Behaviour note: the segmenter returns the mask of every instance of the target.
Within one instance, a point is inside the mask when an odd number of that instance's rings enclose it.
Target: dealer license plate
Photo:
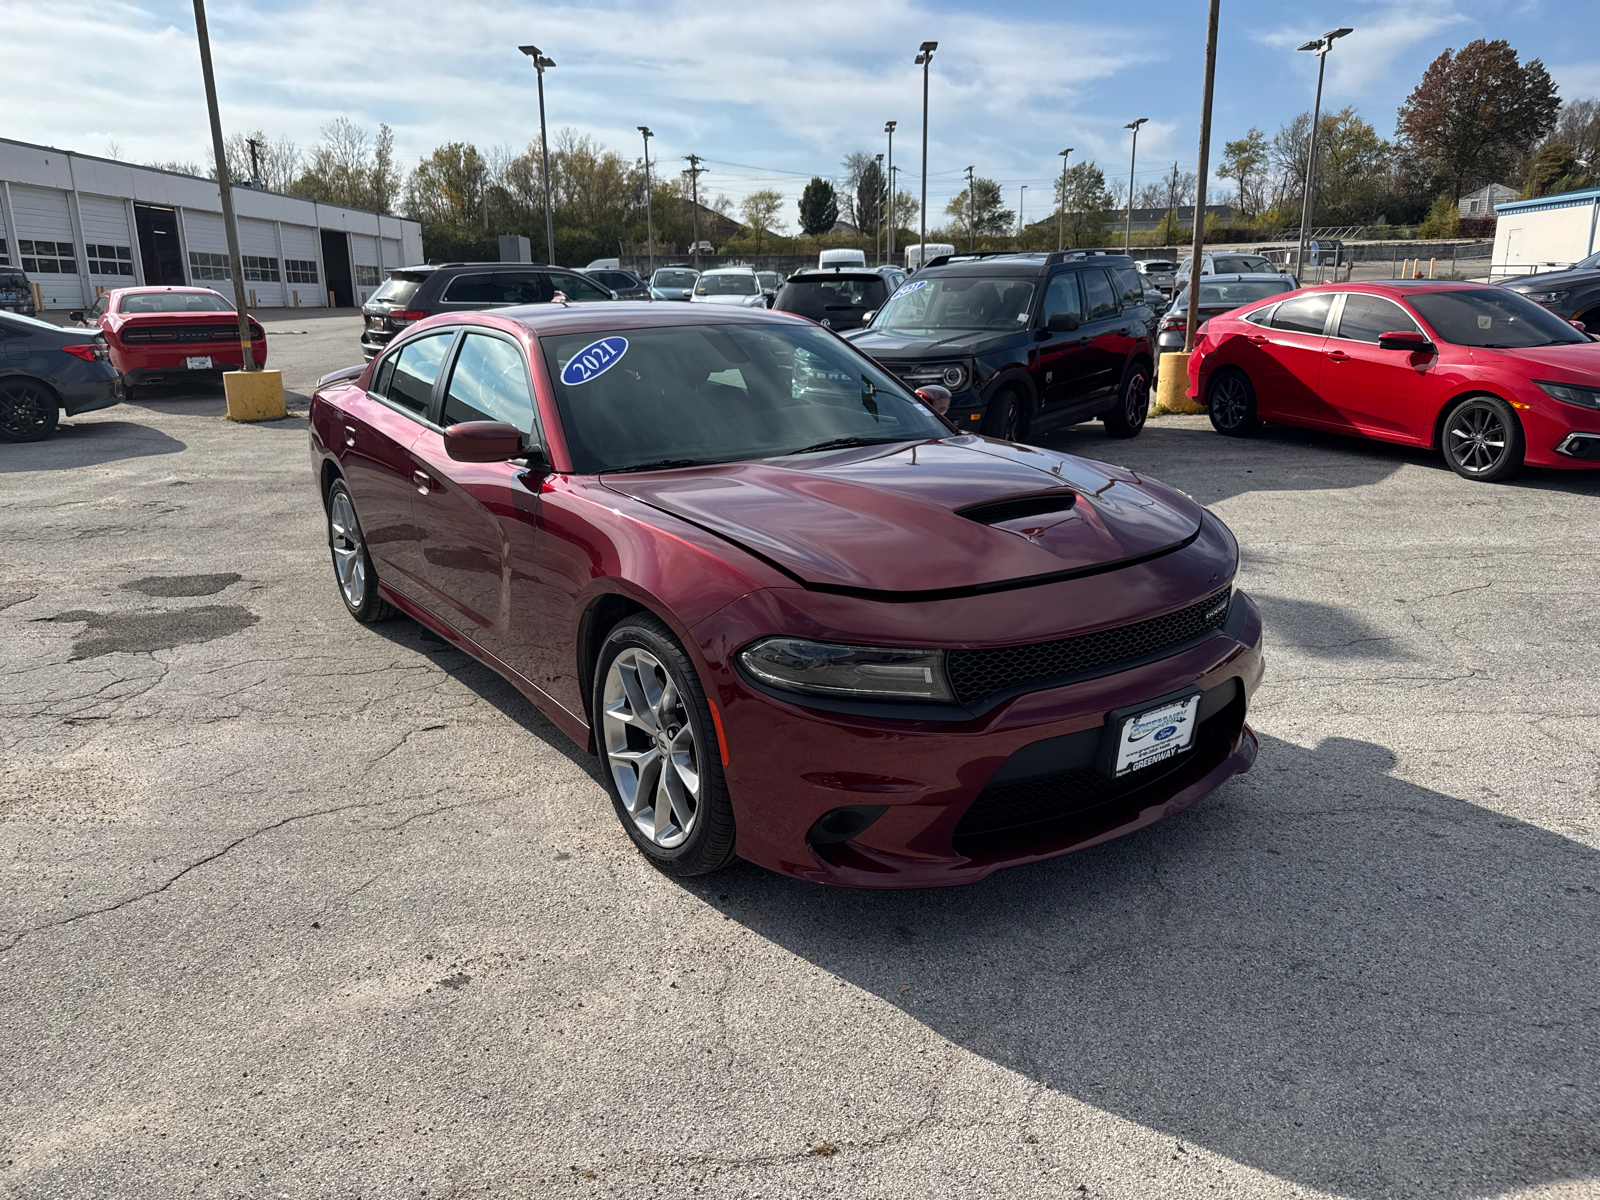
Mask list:
[[[187,369],[211,369],[213,364],[211,356],[188,356],[186,359],[186,365]]]
[[[1119,777],[1172,757],[1190,747],[1193,742],[1200,696],[1198,694],[1166,703],[1125,719],[1119,735],[1113,775]]]

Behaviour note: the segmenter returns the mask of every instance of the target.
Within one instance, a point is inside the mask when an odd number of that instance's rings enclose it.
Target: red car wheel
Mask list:
[[[1253,385],[1242,371],[1228,369],[1217,372],[1211,379],[1207,393],[1207,406],[1210,419],[1215,430],[1225,435],[1239,437],[1254,434],[1262,424],[1256,414],[1256,401]]]

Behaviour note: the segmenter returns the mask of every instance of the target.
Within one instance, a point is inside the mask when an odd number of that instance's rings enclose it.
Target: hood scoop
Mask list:
[[[1008,498],[957,509],[956,515],[983,525],[995,525],[1025,518],[1064,513],[1072,509],[1077,499],[1077,493],[1071,489],[1059,488],[1047,492]]]

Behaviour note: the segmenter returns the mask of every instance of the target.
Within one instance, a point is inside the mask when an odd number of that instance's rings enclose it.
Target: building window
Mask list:
[[[134,275],[130,247],[95,244],[86,244],[90,275],[130,276]]]
[[[244,255],[242,259],[244,277],[247,281],[266,282],[278,282],[280,277],[278,263],[275,258]]]
[[[31,241],[18,239],[22,258],[21,265],[24,271],[42,274],[77,274],[78,270],[73,243],[67,242]]]
[[[192,279],[198,281],[226,281],[232,279],[227,255],[192,251],[189,254]]]
[[[1481,202],[1476,200],[1469,201],[1469,213],[1475,213],[1479,211]]]
[[[287,282],[294,283],[314,284],[318,282],[317,264],[314,260],[286,260],[284,262]]]
[[[0,238],[0,264],[10,265],[7,242],[4,238]]]
[[[362,287],[377,287],[380,281],[378,267],[371,265],[355,264],[355,285]]]

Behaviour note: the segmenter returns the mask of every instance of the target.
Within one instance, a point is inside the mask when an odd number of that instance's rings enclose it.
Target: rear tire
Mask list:
[[[344,480],[338,479],[330,487],[327,502],[328,539],[339,593],[349,613],[361,623],[374,623],[392,618],[398,611],[378,594],[378,577],[365,542],[352,497]]]
[[[1028,436],[1031,423],[1026,399],[1013,387],[1006,387],[989,400],[980,429],[983,435],[1013,442],[1021,442]]]
[[[0,384],[0,440],[15,443],[36,442],[49,437],[59,425],[60,400],[48,386],[30,379],[13,379]]]
[[[1237,369],[1227,369],[1214,374],[1209,382],[1207,392],[1207,408],[1211,423],[1216,431],[1227,436],[1240,437],[1251,436],[1259,430],[1261,422],[1257,415],[1256,399],[1253,387],[1247,375]]]
[[[1149,412],[1151,379],[1149,364],[1140,359],[1127,370],[1119,392],[1116,406],[1102,416],[1107,436],[1120,439],[1135,438],[1145,426]]]
[[[1462,477],[1478,482],[1503,482],[1521,473],[1524,463],[1525,439],[1516,415],[1506,402],[1496,397],[1478,396],[1466,400],[1450,411],[1443,424],[1440,437],[1441,449],[1448,464]]]

